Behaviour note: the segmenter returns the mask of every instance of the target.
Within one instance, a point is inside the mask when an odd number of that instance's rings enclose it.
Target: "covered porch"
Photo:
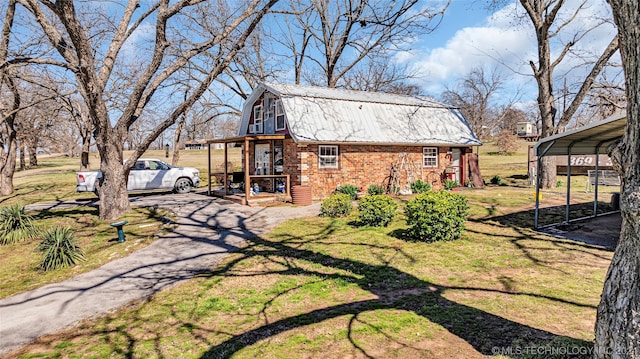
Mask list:
[[[291,175],[284,170],[283,145],[286,135],[248,135],[222,139],[207,140],[208,156],[208,195],[220,197],[246,205],[250,205],[270,201],[292,202],[291,189]],[[241,166],[237,167],[229,160],[230,148],[241,147]],[[212,164],[212,149],[223,144],[223,162],[217,165]]]

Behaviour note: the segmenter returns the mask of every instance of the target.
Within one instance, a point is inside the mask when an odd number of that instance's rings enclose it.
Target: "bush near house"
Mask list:
[[[353,209],[352,199],[350,195],[345,193],[334,193],[325,199],[321,204],[321,215],[333,218],[342,217],[347,216]]]
[[[417,240],[430,242],[448,240],[454,240],[461,237],[469,210],[467,199],[459,194],[446,191],[431,191],[418,195],[407,203],[405,211],[407,219],[407,223],[410,227],[408,230],[409,236]]]
[[[342,185],[338,187],[336,191],[343,194],[347,194],[350,196],[351,200],[355,200],[357,199],[358,187],[354,185],[350,184],[345,184],[347,185]]]
[[[431,190],[431,185],[428,183],[421,180],[417,180],[411,184],[411,187],[412,193],[417,194],[423,193]]]
[[[381,195],[385,193],[385,190],[383,186],[375,184],[371,185],[370,185],[367,190],[367,194],[372,195]]]
[[[392,198],[386,195],[371,195],[363,198],[359,201],[358,210],[358,221],[363,225],[379,227],[386,227],[396,215],[398,206]]]

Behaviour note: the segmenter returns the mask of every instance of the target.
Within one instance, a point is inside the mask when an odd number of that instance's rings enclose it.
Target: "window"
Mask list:
[[[132,168],[132,170],[144,170],[145,168],[145,162],[143,161],[136,161],[135,165]]]
[[[438,148],[434,147],[424,147],[423,150],[423,167],[438,167]]]
[[[255,123],[251,126],[250,127],[249,132],[252,133],[262,133],[263,131],[263,109],[262,105],[259,105],[254,107],[253,122]]]
[[[285,116],[284,111],[281,100],[277,100],[275,103],[276,124],[276,130],[284,130],[285,128]]]
[[[319,148],[319,169],[338,169],[338,146],[332,146],[321,145]]]

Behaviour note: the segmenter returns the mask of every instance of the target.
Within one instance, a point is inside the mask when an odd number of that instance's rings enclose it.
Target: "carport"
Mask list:
[[[544,138],[538,141],[534,148],[534,153],[537,157],[536,189],[535,196],[536,201],[535,206],[535,211],[534,228],[538,229],[540,198],[540,171],[542,158],[545,156],[567,156],[567,187],[565,217],[565,223],[570,222],[571,176],[571,155],[596,155],[593,212],[593,218],[599,215],[597,211],[599,175],[599,155],[604,148],[624,135],[627,122],[626,115],[618,115],[588,125],[580,128]]]

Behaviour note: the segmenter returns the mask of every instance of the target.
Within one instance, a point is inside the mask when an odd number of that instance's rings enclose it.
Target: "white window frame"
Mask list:
[[[262,133],[263,131],[263,107],[262,105],[258,105],[253,108],[253,130],[255,131],[251,131],[249,132],[258,133]]]
[[[274,105],[275,109],[275,127],[277,131],[286,129],[285,115],[284,110],[282,103],[280,99],[279,99],[277,100],[276,100]],[[283,126],[279,126],[279,119],[281,116],[281,125]]]
[[[318,150],[318,169],[339,169],[339,147],[336,145],[319,145]],[[334,163],[327,164],[328,159]],[[326,154],[327,151],[330,154]]]
[[[438,147],[423,147],[423,167],[426,168],[439,168],[438,161],[439,152]]]

